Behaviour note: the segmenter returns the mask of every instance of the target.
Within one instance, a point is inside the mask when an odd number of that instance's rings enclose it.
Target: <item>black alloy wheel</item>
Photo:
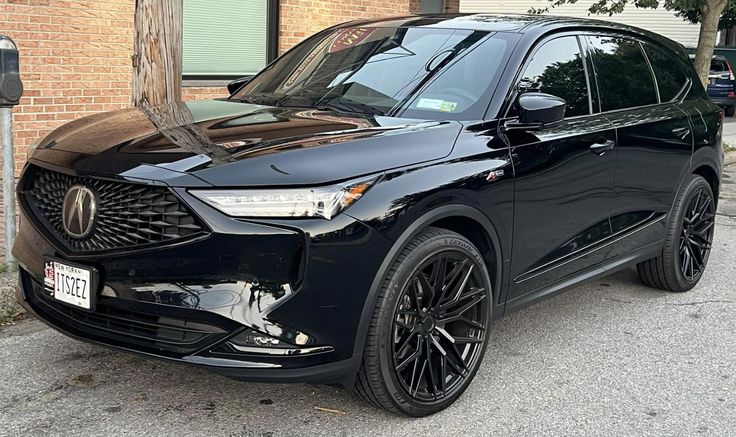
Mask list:
[[[484,259],[479,250],[466,238],[454,232],[437,228],[427,228],[412,239],[396,258],[384,278],[368,331],[362,365],[356,379],[354,391],[361,398],[394,413],[418,417],[429,415],[447,407],[459,397],[475,376],[487,346],[492,315],[493,297],[491,281]]]
[[[452,394],[469,375],[469,371],[480,356],[486,332],[489,299],[487,291],[484,287],[482,277],[472,259],[463,253],[450,250],[434,255],[416,270],[404,288],[394,315],[393,332],[393,363],[396,374],[404,390],[417,401],[432,402]]]
[[[679,244],[679,262],[680,270],[685,279],[689,281],[696,281],[704,270],[711,250],[715,218],[715,210],[713,198],[709,190],[700,187],[691,198],[685,210]]]
[[[637,269],[642,282],[649,286],[675,292],[683,292],[692,289],[702,277],[706,267],[712,246],[715,223],[716,203],[712,188],[702,176],[692,175],[684,181],[676,197],[670,217],[664,244],[661,254],[655,258],[639,263]]]

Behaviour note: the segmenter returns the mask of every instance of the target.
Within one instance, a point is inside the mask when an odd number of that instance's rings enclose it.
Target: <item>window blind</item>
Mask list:
[[[182,43],[183,73],[187,76],[241,76],[258,72],[266,65],[267,59],[268,18],[267,7],[268,0],[183,0],[183,39]]]

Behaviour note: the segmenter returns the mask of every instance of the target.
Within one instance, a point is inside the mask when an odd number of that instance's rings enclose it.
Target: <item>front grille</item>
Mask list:
[[[130,305],[136,305],[135,309],[125,308],[126,301],[102,298],[94,312],[74,308],[57,301],[46,292],[41,284],[30,278],[27,273],[22,273],[24,289],[29,291],[27,297],[30,304],[39,315],[60,328],[72,334],[92,340],[121,347],[134,349],[155,354],[176,357],[192,354],[203,348],[216,343],[227,337],[232,329],[238,329],[232,323],[219,326],[209,321],[195,320],[195,315],[187,316],[192,310],[168,308],[170,312],[178,311],[177,315],[162,315],[163,309],[154,307],[149,312],[139,309],[152,304],[126,303]]]
[[[39,168],[30,168],[26,177],[31,179],[25,183],[25,199],[33,211],[34,219],[38,221],[69,249],[76,252],[93,252],[117,249],[130,249],[170,242],[195,236],[204,233],[204,228],[200,223],[168,188],[163,187],[119,182],[90,178],[72,176]],[[95,193],[97,207],[93,231],[83,239],[72,238],[64,231],[62,223],[62,205],[67,190],[74,184],[84,185]]]

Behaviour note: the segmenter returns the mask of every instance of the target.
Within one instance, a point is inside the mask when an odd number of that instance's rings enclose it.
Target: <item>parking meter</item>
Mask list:
[[[16,204],[15,195],[14,160],[12,122],[12,106],[18,105],[23,92],[23,86],[20,79],[18,50],[14,42],[8,36],[0,35],[0,144],[2,148],[2,175],[4,224],[5,232],[5,261],[9,270],[15,271],[17,264],[11,253],[12,246],[15,238],[16,217],[15,208]]]
[[[0,35],[0,107],[17,106],[23,93],[23,85],[20,79],[19,64],[19,56],[17,48],[13,40],[6,36]]]

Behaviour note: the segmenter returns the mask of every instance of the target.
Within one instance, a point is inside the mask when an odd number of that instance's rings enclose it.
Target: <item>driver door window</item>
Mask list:
[[[567,103],[565,117],[570,117],[591,114],[585,67],[577,37],[573,36],[566,36],[551,40],[545,43],[533,54],[522,75],[517,87],[518,93],[531,92],[538,92],[550,94],[564,99]],[[518,116],[518,110],[514,105],[510,112],[509,116]]]

